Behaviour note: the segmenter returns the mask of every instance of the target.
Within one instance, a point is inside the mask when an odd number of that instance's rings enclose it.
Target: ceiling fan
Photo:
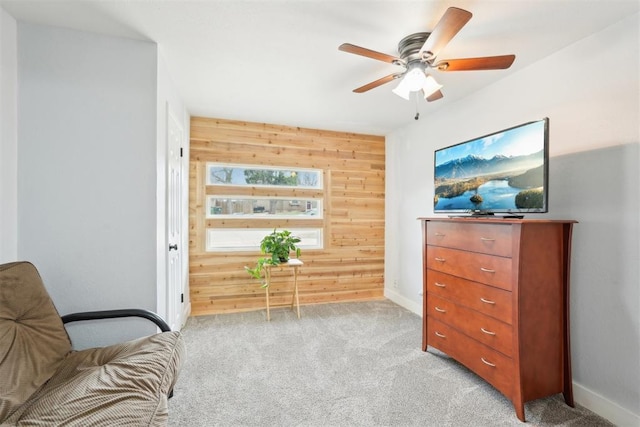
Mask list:
[[[404,37],[398,44],[398,57],[375,51],[347,43],[340,45],[338,50],[371,58],[403,67],[404,71],[391,74],[357,88],[353,92],[362,93],[397,79],[403,78],[393,92],[409,101],[411,92],[422,90],[424,98],[428,101],[434,101],[442,98],[441,85],[427,72],[428,68],[440,71],[461,71],[507,69],[511,66],[515,59],[515,55],[505,55],[485,57],[436,60],[437,55],[471,18],[472,14],[465,10],[450,6],[431,32],[419,32]]]

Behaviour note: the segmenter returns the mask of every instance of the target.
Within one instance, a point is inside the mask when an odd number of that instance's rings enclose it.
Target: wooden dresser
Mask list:
[[[569,272],[571,237],[573,221],[473,218],[460,218],[422,218],[424,271],[423,332],[423,351],[430,345],[454,358],[491,384],[513,402],[518,419],[525,421],[524,402],[563,392],[566,404],[573,406],[569,332]]]

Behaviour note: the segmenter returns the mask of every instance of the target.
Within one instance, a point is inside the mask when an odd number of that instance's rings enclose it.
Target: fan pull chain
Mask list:
[[[415,98],[416,114],[414,118],[416,121],[419,120],[418,102],[419,96],[420,91],[416,91],[415,94]]]

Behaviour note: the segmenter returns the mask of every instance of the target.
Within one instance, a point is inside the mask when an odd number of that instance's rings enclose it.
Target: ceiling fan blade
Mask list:
[[[440,99],[443,98],[443,95],[441,91],[439,90],[426,97],[426,99],[428,102],[432,102]]]
[[[399,65],[403,64],[403,61],[396,57],[361,47],[348,43],[344,43],[339,46],[339,50],[346,52],[363,56],[385,62]]]
[[[503,55],[499,56],[483,57],[471,58],[449,59],[439,61],[434,67],[441,71],[459,71],[482,70],[505,69],[509,68],[515,60],[515,55]]]
[[[449,7],[446,11],[429,36],[420,50],[420,52],[428,52],[431,58],[436,57],[440,51],[460,30],[471,18],[472,14],[465,10],[453,7]]]
[[[353,90],[353,92],[358,93],[362,93],[392,81],[404,75],[404,73],[395,73],[386,76],[374,81]]]

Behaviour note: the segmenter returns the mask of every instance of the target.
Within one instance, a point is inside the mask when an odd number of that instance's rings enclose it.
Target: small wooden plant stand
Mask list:
[[[271,282],[271,276],[272,268],[277,267],[291,267],[293,274],[294,284],[291,308],[295,308],[298,319],[300,319],[300,310],[298,288],[297,280],[298,274],[298,270],[304,263],[298,259],[289,259],[286,263],[275,265],[265,265],[265,283],[266,305],[267,321],[270,321],[270,306],[269,289]]]

